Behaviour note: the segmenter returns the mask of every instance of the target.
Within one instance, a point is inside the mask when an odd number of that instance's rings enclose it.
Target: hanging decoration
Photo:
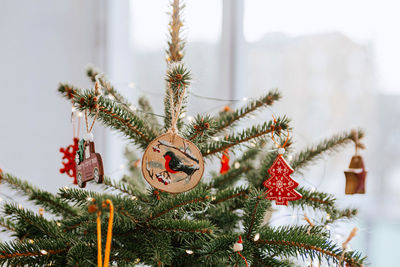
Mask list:
[[[59,150],[63,155],[62,159],[62,163],[63,167],[59,169],[60,173],[66,173],[69,177],[73,178],[73,183],[77,185],[76,172],[76,163],[75,161],[76,153],[78,150],[79,135],[81,118],[78,114],[77,116],[77,112],[75,109],[72,100],[72,106],[71,119],[73,131],[73,144],[70,145],[64,148],[60,148],[60,150]],[[78,122],[77,128],[75,124],[75,122],[76,124],[76,117]]]
[[[246,267],[248,267],[249,266],[247,261],[245,257],[241,254],[241,251],[243,251],[242,237],[240,235],[238,241],[234,244],[233,249],[233,251],[238,253],[240,257],[244,260]]]
[[[355,145],[355,155],[353,156],[349,165],[349,169],[344,172],[345,173],[346,181],[345,194],[365,194],[365,185],[367,172],[361,155],[359,155],[359,149],[363,149],[366,147],[359,140],[357,131],[353,130],[352,132],[353,138]]]
[[[170,83],[168,86],[169,94],[171,121],[171,125],[167,132],[151,141],[144,153],[142,159],[142,173],[147,182],[152,186],[157,189],[171,193],[179,193],[187,191],[195,187],[201,179],[204,171],[204,162],[200,150],[190,141],[185,139],[180,136],[177,127],[178,119],[180,115],[182,103],[186,89],[186,84],[177,96],[178,102],[174,106],[174,95]],[[180,78],[178,73],[176,79]]]
[[[95,95],[94,99],[96,112],[94,118],[90,127],[89,126],[87,112],[85,109],[85,114],[86,134],[84,138],[80,140],[78,146],[78,150],[76,154],[77,174],[77,182],[78,186],[82,188],[86,186],[86,182],[94,179],[98,183],[103,183],[104,173],[102,159],[100,154],[96,153],[94,144],[93,139],[94,139],[92,131],[94,125],[99,113],[99,107],[98,109],[97,99],[100,95],[99,90],[99,83],[100,82],[96,81],[95,86]]]
[[[262,184],[268,189],[265,194],[267,199],[274,200],[277,205],[288,205],[288,201],[294,201],[302,198],[302,195],[295,190],[295,189],[299,184],[289,176],[295,171],[291,167],[285,160],[283,156],[285,152],[284,146],[285,147],[289,139],[289,131],[285,142],[282,146],[277,143],[274,138],[274,125],[271,132],[271,137],[274,142],[278,148],[278,155],[272,165],[268,170],[270,177]]]
[[[229,162],[230,158],[228,149],[225,149],[223,153],[222,152],[221,163],[220,174],[224,174],[228,172],[230,168]]]
[[[112,202],[110,199],[106,199],[106,200],[102,202],[102,207],[106,208],[108,204],[109,208],[109,219],[107,231],[107,236],[105,250],[104,258],[104,262],[103,264],[102,255],[102,247],[101,224],[101,211],[97,209],[96,205],[94,204],[90,205],[88,208],[89,213],[93,213],[96,212],[97,214],[97,232],[98,254],[98,267],[108,267],[109,265],[110,253],[111,249],[112,237],[113,222],[114,212],[114,207]],[[93,199],[93,202],[95,202],[95,199]]]

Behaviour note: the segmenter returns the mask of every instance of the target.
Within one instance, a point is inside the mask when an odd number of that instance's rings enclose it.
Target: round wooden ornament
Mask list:
[[[204,171],[204,161],[199,149],[191,142],[174,133],[167,132],[153,140],[148,146],[145,151],[142,160],[142,172],[144,177],[149,184],[157,189],[171,193],[179,193],[187,191],[195,187],[201,179]]]

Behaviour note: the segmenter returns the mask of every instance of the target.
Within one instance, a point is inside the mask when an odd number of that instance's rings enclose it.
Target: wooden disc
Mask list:
[[[158,137],[151,142],[146,149],[142,158],[142,172],[144,177],[150,185],[157,189],[171,193],[179,193],[187,191],[195,187],[201,179],[204,171],[204,161],[200,151],[193,143],[175,134],[167,133]]]

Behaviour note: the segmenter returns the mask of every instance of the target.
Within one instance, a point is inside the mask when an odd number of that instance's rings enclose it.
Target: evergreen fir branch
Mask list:
[[[15,229],[19,238],[32,237],[30,238],[39,237],[58,237],[61,233],[60,229],[54,221],[50,221],[44,218],[43,216],[34,214],[32,211],[26,210],[22,208],[15,204],[5,204],[3,208],[3,212],[7,215],[11,216],[14,220],[18,221]]]
[[[181,114],[185,113],[187,99],[184,93],[185,93],[190,84],[191,78],[190,72],[183,63],[175,63],[169,65],[168,68],[165,80],[167,85],[166,92],[164,99],[164,127],[167,131],[171,126],[171,122],[172,118],[171,109],[170,90],[172,90],[172,110],[176,113],[178,104],[183,97],[180,113],[176,115],[179,117],[177,124],[179,130],[182,127]]]
[[[304,150],[293,156],[293,158],[290,163],[290,164],[295,171],[299,171],[306,167],[314,161],[321,158],[326,154],[329,154],[338,151],[342,147],[348,144],[353,141],[354,137],[350,130],[341,134],[335,135],[328,139],[326,139],[316,145],[310,147]],[[358,135],[360,139],[364,136],[364,132],[362,130],[358,130]]]
[[[144,202],[149,202],[147,195],[140,191],[135,188],[130,184],[129,184],[122,182],[117,182],[113,180],[108,177],[104,177],[103,184],[106,188],[110,188],[116,190],[117,190],[128,195],[131,199],[131,200],[135,200],[137,199]]]
[[[119,93],[117,91],[106,78],[105,75],[100,72],[92,67],[88,67],[85,72],[92,82],[96,82],[96,78],[98,80],[102,90],[103,91],[105,96],[111,96],[111,98],[115,99],[115,101],[127,108],[128,111],[131,111],[130,107],[131,103],[123,96]]]
[[[315,209],[319,209],[324,211],[328,213],[331,213],[335,207],[335,203],[336,199],[333,195],[322,192],[320,192],[313,190],[309,190],[303,187],[299,187],[295,189],[302,195],[302,198],[298,200],[289,202],[290,206],[303,208],[306,206],[311,207]]]
[[[348,220],[353,218],[358,214],[358,210],[356,209],[351,209],[347,208],[342,210],[334,208],[330,213],[328,213],[329,215],[324,223],[325,224],[333,223],[334,222],[340,220],[346,219]]]
[[[261,108],[273,105],[274,102],[280,100],[281,96],[278,90],[271,90],[266,95],[262,96],[257,99],[249,101],[246,105],[234,111],[223,112],[220,116],[216,118],[216,122],[215,129],[213,129],[213,133],[219,133],[224,130],[236,125],[236,123],[250,115]]]
[[[0,265],[15,266],[48,266],[51,262],[55,266],[66,266],[65,256],[64,254],[69,250],[69,244],[63,239],[56,239],[52,238],[46,239],[37,239],[33,242],[29,241],[15,241],[4,243],[0,243]]]
[[[264,123],[260,125],[256,125],[250,128],[248,128],[239,133],[231,134],[227,136],[224,140],[218,141],[213,141],[199,147],[204,157],[212,156],[227,149],[231,148],[249,141],[254,140],[256,141],[271,132],[271,126],[275,125],[275,129],[279,128],[280,130],[284,130],[288,129],[288,125],[289,121],[286,117],[282,117],[277,119],[276,124],[273,120]]]
[[[265,198],[263,190],[255,190],[250,193],[249,198],[245,203],[244,210],[245,214],[243,218],[243,223],[246,234],[246,239],[250,239],[255,236],[255,232],[259,227],[263,221],[265,212],[271,207],[271,202]]]
[[[126,111],[131,113],[135,113],[136,109],[129,100],[119,93],[114,87],[107,79],[105,75],[96,70],[92,67],[88,67],[86,73],[93,83],[97,80],[98,80],[102,90],[105,96],[109,96],[110,99],[115,101],[121,105]],[[136,110],[142,113],[141,116],[136,114],[134,115],[141,117],[143,121],[147,121],[152,128],[156,131],[160,131],[160,126],[156,118],[153,110],[148,100],[145,96],[140,96],[138,102],[140,110]]]
[[[97,200],[95,203],[101,211],[102,207],[102,202],[109,198],[113,203],[114,207],[114,212],[123,215],[131,220],[136,223],[144,216],[143,211],[138,201],[134,201],[130,198],[125,198],[121,196],[106,194],[101,194],[96,192],[79,189],[71,188],[61,188],[59,192],[60,197],[75,203],[76,206],[82,206],[86,207],[91,204],[93,200]]]
[[[67,201],[74,203],[74,205],[79,207],[86,206],[94,199],[96,199],[101,198],[102,194],[95,192],[87,190],[77,189],[79,188],[74,188],[62,187],[64,188],[60,188],[58,194],[61,198],[66,200]]]
[[[226,264],[231,256],[235,253],[230,249],[234,243],[238,240],[238,234],[228,234],[226,235],[220,235],[209,241],[204,243],[204,244],[201,248],[196,250],[196,252],[199,256],[199,262],[203,263],[207,266],[218,266],[221,264]]]
[[[76,96],[81,90],[73,86],[74,85],[60,83],[60,84],[58,88],[59,93],[67,99],[73,101],[73,100]]]
[[[313,227],[310,234],[307,233],[308,226],[284,226],[276,228],[268,227],[263,227],[260,232],[260,239],[253,242],[258,246],[269,253],[283,257],[296,257],[298,252],[302,255],[307,255],[312,259],[316,258],[320,259],[323,257],[329,262],[339,263],[341,258],[342,250],[336,245],[331,243],[327,238],[328,234],[323,232],[323,228],[319,227]],[[364,260],[358,252],[347,252],[345,255],[345,262],[349,264],[349,266],[361,266]]]
[[[200,186],[193,190],[186,193],[175,195],[172,197],[160,200],[158,205],[154,207],[150,216],[147,221],[151,221],[160,217],[174,210],[182,208],[191,208],[195,210],[202,209],[209,201],[208,191]]]
[[[210,137],[214,134],[213,129],[216,127],[212,124],[215,124],[215,121],[208,115],[197,115],[192,122],[191,122],[187,125],[186,126],[184,131],[183,132],[183,137],[191,141],[195,144],[200,144],[209,140]]]
[[[180,4],[180,0],[174,0],[171,3],[172,11],[171,15],[171,19],[169,23],[169,35],[170,39],[168,42],[168,50],[166,51],[167,55],[167,61],[172,62],[177,62],[181,61],[183,57],[184,41],[180,38],[181,31],[182,25],[183,27],[183,22],[181,18],[182,9],[184,8],[184,4]]]
[[[357,209],[347,209],[341,210],[336,207],[336,200],[334,196],[323,192],[319,192],[314,190],[309,190],[303,187],[295,188],[301,195],[302,193],[302,198],[296,201],[289,202],[290,206],[295,207],[300,207],[302,210],[306,207],[312,207],[310,208],[321,210],[327,214],[325,221],[324,219],[324,224],[332,223],[338,220],[345,219],[350,219],[357,215]]]
[[[156,231],[177,232],[196,233],[205,234],[209,234],[214,233],[215,229],[208,220],[190,220],[186,219],[182,220],[172,219],[159,219],[151,221],[150,225],[151,229],[158,230]]]
[[[244,165],[244,164],[237,168],[232,168],[227,172],[223,174],[215,175],[213,175],[211,183],[208,186],[208,188],[215,188],[222,189],[227,187],[231,185],[237,181],[241,178],[243,174],[250,170],[250,166],[248,164]]]
[[[219,191],[218,193],[213,196],[212,195],[212,199],[211,203],[215,205],[218,204],[222,203],[226,201],[240,197],[247,197],[247,194],[251,192],[251,189],[247,187],[237,187],[235,188],[228,188],[224,190]]]
[[[121,132],[128,137],[132,141],[144,149],[146,148],[149,142],[159,135],[149,124],[140,117],[133,113],[129,112],[118,104],[111,100],[103,97],[99,97],[97,102],[99,110],[99,114],[98,118],[106,125]],[[93,90],[87,90],[81,94],[77,93],[75,95],[75,102],[79,110],[89,110],[89,115],[94,116],[96,112],[94,97],[95,95]]]
[[[17,191],[22,195],[27,196],[30,201],[39,206],[51,211],[53,214],[63,216],[72,216],[77,214],[76,210],[61,199],[54,195],[46,191],[41,190],[35,187],[29,183],[21,180],[11,175],[11,174],[6,173],[2,175],[2,181],[6,182],[11,188]]]
[[[274,266],[285,267],[295,267],[296,265],[292,262],[287,259],[277,259],[273,257],[270,257],[261,253],[259,253],[257,252],[253,254],[253,258],[255,259],[254,264],[254,266],[258,267],[270,267]]]
[[[1,226],[3,228],[2,232],[8,231],[11,232],[16,232],[16,226],[14,222],[9,219],[5,217],[0,217],[0,228]]]

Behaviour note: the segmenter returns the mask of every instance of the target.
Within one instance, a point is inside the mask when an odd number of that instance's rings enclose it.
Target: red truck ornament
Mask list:
[[[86,186],[86,182],[94,179],[96,183],[102,183],[104,178],[104,171],[103,166],[102,159],[100,154],[95,152],[94,142],[90,141],[86,141],[82,139],[79,143],[79,149],[77,153],[75,158],[77,165],[77,183],[79,187],[83,188]]]

